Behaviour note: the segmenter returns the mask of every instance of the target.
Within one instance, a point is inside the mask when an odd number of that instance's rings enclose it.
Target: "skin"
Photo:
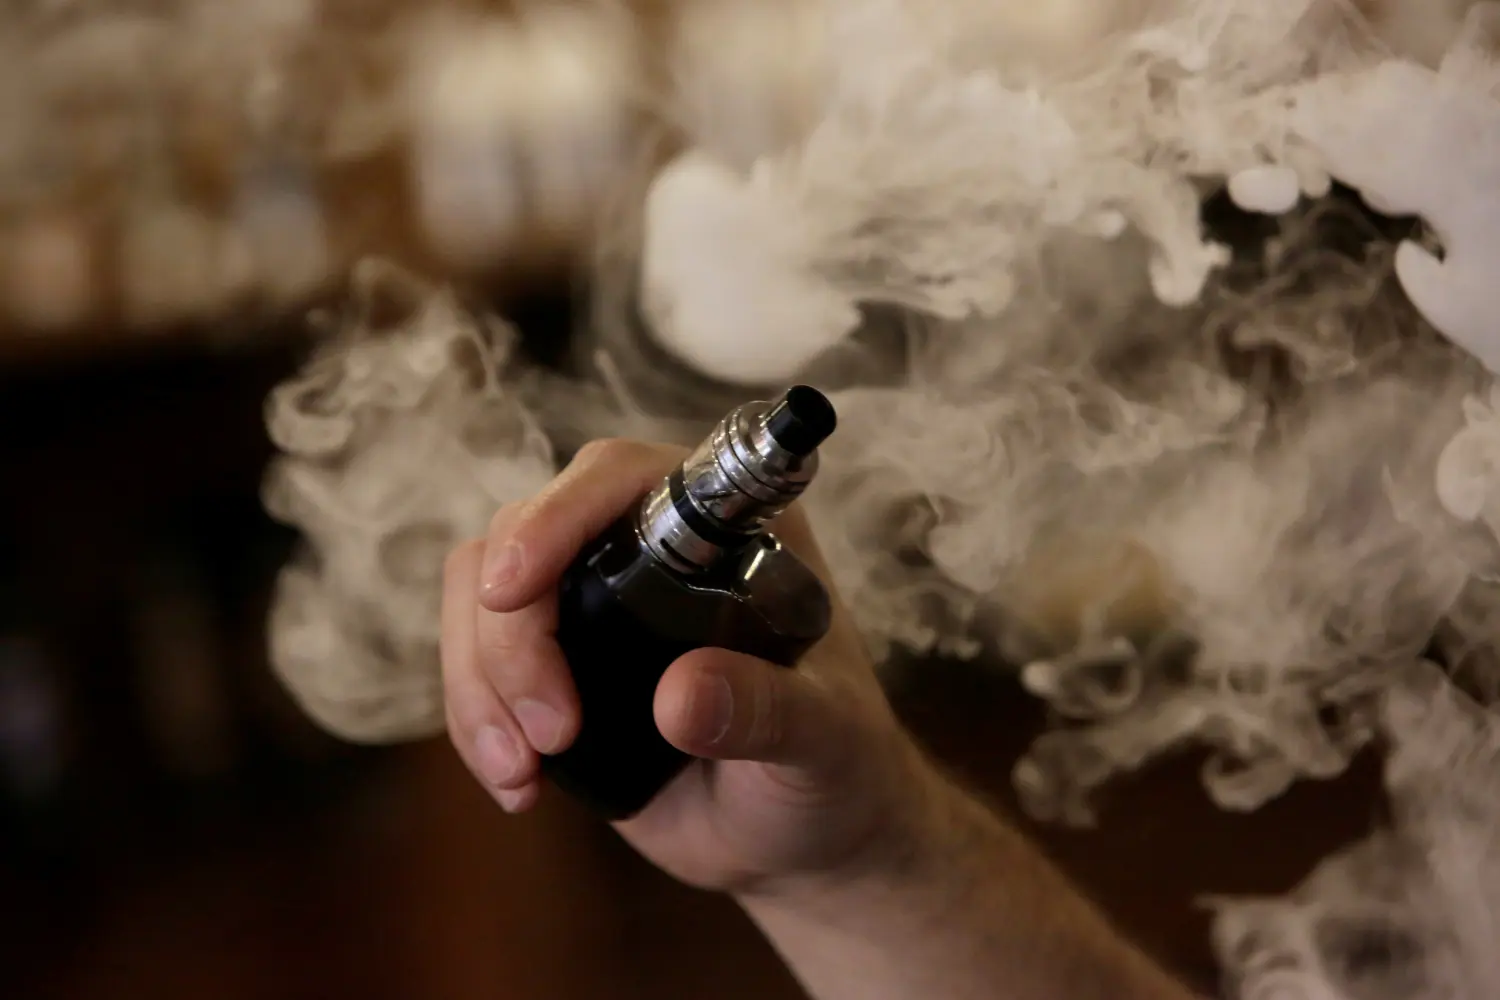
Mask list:
[[[699,759],[638,816],[615,827],[634,848],[673,877],[693,886],[730,893],[762,928],[817,1000],[914,1000],[932,997],[1186,998],[1188,994],[1131,948],[1023,838],[940,772],[899,725],[846,610],[836,602],[831,631],[792,672],[724,650],[697,650],[671,665],[656,690],[656,723],[666,739]],[[579,730],[577,698],[555,640],[556,583],[580,550],[683,459],[679,448],[610,440],[591,444],[538,497],[497,511],[486,538],[461,544],[448,559],[444,590],[442,655],[450,735],[470,770],[507,812],[529,810],[540,794],[539,755],[565,749]],[[826,579],[827,569],[806,522],[794,508],[777,521],[778,536]]]

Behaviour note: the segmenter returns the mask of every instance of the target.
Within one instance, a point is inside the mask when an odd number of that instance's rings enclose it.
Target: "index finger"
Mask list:
[[[490,537],[480,583],[482,606],[496,613],[512,613],[533,604],[552,590],[580,551],[667,475],[687,455],[686,449],[620,440],[593,441],[580,450],[568,467],[505,526],[502,537]]]

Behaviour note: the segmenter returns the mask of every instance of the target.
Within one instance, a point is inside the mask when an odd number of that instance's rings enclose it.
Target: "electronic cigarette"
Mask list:
[[[543,758],[543,771],[554,783],[613,820],[628,818],[643,809],[692,759],[659,734],[653,712],[656,687],[668,667],[682,655],[699,648],[724,648],[790,667],[828,631],[831,601],[819,578],[770,532],[771,523],[808,487],[817,470],[819,445],[833,432],[837,420],[831,403],[813,387],[796,386],[774,401],[746,403],[726,416],[684,463],[579,555],[560,583],[557,637],[572,673],[581,703],[581,731],[567,751]]]

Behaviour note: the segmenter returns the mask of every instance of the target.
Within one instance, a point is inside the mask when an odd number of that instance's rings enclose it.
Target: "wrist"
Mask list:
[[[908,789],[906,807],[891,816],[890,833],[871,842],[871,849],[840,870],[779,881],[773,891],[738,896],[738,901],[799,978],[810,995],[825,1000],[905,1000],[932,995],[964,1000],[1000,995],[1108,997],[1136,1000],[1186,1000],[1182,989],[1125,940],[1018,832],[928,763]]]
[[[992,855],[997,834],[1003,829],[1000,821],[913,746],[896,778],[887,777],[889,798],[864,836],[853,843],[838,863],[816,871],[790,873],[735,895],[736,901],[754,917],[764,914],[784,914],[835,920],[845,913],[857,913],[875,899],[885,899],[893,895],[928,895],[947,886],[961,887],[968,882],[964,869]]]

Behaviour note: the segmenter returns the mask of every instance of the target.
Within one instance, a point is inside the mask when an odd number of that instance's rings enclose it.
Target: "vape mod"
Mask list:
[[[653,710],[656,687],[667,668],[683,654],[705,647],[725,648],[789,667],[828,631],[830,598],[817,576],[767,530],[771,522],[805,490],[817,470],[817,448],[833,431],[837,420],[831,403],[815,389],[797,385],[772,402],[751,402],[731,412],[681,466],[580,554],[560,583],[557,638],[569,664],[581,703],[581,730],[573,746],[543,760],[543,771],[553,782],[614,821],[640,812],[691,760],[666,741],[655,725]]]

